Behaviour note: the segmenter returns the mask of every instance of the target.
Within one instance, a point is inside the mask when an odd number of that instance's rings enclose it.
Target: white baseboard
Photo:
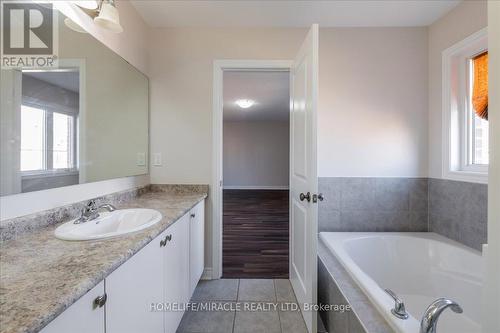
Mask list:
[[[210,267],[206,267],[203,272],[201,278],[201,280],[211,280],[213,279],[212,272],[212,268]]]
[[[223,189],[234,190],[288,190],[289,188],[290,187],[286,185],[284,186],[232,186],[227,185],[223,186]]]

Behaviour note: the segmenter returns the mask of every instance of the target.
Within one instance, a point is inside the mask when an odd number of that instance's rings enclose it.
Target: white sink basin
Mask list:
[[[147,228],[157,223],[161,220],[162,216],[160,212],[152,209],[124,209],[111,212],[106,212],[100,213],[100,217],[94,220],[79,224],[75,224],[73,220],[58,227],[55,231],[55,236],[60,239],[65,240],[95,240],[115,237],[139,231]]]

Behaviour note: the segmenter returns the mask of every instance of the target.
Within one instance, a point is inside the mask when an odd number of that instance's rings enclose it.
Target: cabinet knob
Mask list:
[[[167,242],[172,240],[172,235],[170,234],[166,236],[165,237],[164,239],[160,241],[160,247],[162,247],[166,246]]]
[[[93,305],[94,309],[98,308],[98,307],[100,308],[104,306],[107,300],[107,295],[105,292],[103,295],[99,296],[98,297],[94,299]]]
[[[191,213],[190,216],[191,218],[195,218],[196,216],[196,214],[195,213]]]

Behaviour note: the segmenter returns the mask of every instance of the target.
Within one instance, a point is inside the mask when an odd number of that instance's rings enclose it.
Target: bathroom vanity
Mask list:
[[[0,294],[2,323],[1,332],[41,332],[45,333],[74,332],[175,332],[184,312],[182,308],[190,299],[196,285],[202,276],[204,268],[204,208],[207,191],[178,190],[182,186],[168,185],[153,185],[136,197],[123,200],[118,199],[113,203],[118,209],[133,208],[148,208],[158,210],[162,216],[161,221],[141,231],[109,239],[86,241],[69,241],[56,238],[54,232],[61,222],[17,235],[11,239],[5,240],[2,245],[2,290]],[[38,213],[36,220],[44,219]],[[55,216],[53,211],[46,216]],[[18,225],[22,221],[13,221]]]
[[[80,332],[150,332],[175,332],[185,311],[168,311],[168,306],[182,306],[188,302],[203,272],[204,201],[201,201],[118,268],[48,325],[40,332],[47,333]]]

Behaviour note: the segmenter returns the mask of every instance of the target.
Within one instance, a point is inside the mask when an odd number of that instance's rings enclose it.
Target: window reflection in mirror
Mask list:
[[[0,126],[0,192],[2,196],[137,175],[148,174],[149,108],[148,78],[122,58],[88,33],[82,33],[71,30],[64,23],[65,15],[58,15],[58,66],[51,68],[1,68]]]

